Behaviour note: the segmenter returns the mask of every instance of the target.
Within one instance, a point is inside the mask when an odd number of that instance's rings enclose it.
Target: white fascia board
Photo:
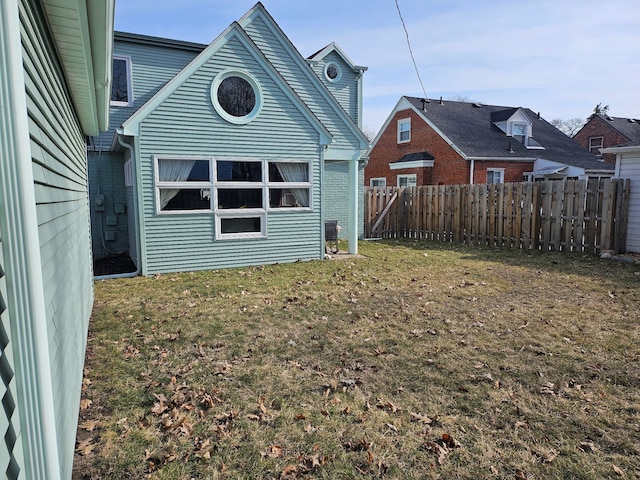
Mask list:
[[[389,164],[390,170],[400,170],[412,168],[428,168],[434,166],[434,160],[417,160],[419,161],[403,162],[398,162]]]
[[[113,47],[115,0],[108,0],[98,1],[92,0],[87,3],[90,36],[94,70],[94,81],[96,93],[98,129],[102,131],[108,130],[109,126],[110,101],[111,93]]]
[[[258,63],[271,77],[319,134],[321,146],[331,144],[332,136],[330,132],[300,98],[263,54],[238,23],[234,22],[200,54],[195,58],[128,119],[124,123],[118,131],[121,135],[132,136],[139,136],[139,124],[160,105],[227,43],[233,38],[237,38],[247,49]]]
[[[267,27],[274,36],[281,39],[283,48],[285,48],[307,78],[316,88],[318,92],[338,115],[344,123],[347,128],[357,137],[360,142],[360,150],[367,150],[371,146],[369,141],[351,117],[337,101],[326,85],[319,78],[304,58],[261,3],[259,2],[236,22],[245,27],[257,16],[263,19]]]
[[[632,145],[630,146],[619,146],[609,147],[601,149],[601,153],[610,153],[614,154],[623,153],[631,153],[640,152],[640,145]]]

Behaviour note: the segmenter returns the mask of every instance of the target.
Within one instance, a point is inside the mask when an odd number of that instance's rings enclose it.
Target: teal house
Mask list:
[[[114,0],[1,0],[0,5],[0,399],[0,477],[7,479],[71,479],[88,326],[93,300],[93,279],[88,189],[88,168],[84,138],[107,128],[109,112]]]
[[[115,32],[113,60],[114,78],[111,101],[111,130],[89,140],[90,182],[94,258],[127,253],[140,274],[199,270],[324,258],[324,222],[337,219],[350,253],[357,253],[357,241],[362,232],[362,199],[363,170],[369,143],[361,130],[363,74],[367,68],[355,65],[337,45],[331,44],[307,58],[302,56],[260,2],[208,45]]]

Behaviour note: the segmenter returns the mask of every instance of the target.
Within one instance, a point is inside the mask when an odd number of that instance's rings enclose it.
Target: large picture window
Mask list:
[[[156,158],[155,167],[156,191],[156,210],[159,214],[184,213],[216,213],[216,239],[250,238],[266,236],[266,218],[269,211],[296,211],[311,209],[311,198],[310,163],[297,161],[275,161],[251,159]]]

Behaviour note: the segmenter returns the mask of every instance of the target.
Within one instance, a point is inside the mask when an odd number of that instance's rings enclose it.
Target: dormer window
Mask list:
[[[512,136],[522,144],[526,145],[528,125],[524,123],[512,123]]]

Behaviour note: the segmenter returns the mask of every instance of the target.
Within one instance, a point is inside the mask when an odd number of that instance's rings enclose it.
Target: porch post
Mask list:
[[[354,255],[358,253],[358,232],[359,228],[358,221],[358,172],[359,160],[349,160],[348,183],[349,200],[348,203],[348,219],[349,223],[348,240],[348,253]]]

